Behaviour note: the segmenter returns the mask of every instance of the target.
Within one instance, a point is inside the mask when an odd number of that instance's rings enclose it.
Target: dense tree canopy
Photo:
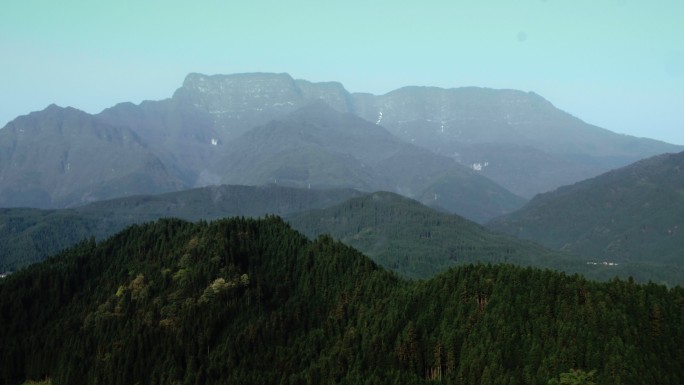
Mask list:
[[[56,384],[211,384],[325,384],[445,383],[456,384],[544,384],[589,374],[597,384],[680,384],[684,379],[684,289],[616,280],[601,284],[561,273],[503,265],[469,265],[453,269],[426,281],[406,281],[386,271],[356,251],[324,235],[312,242],[274,216],[261,220],[234,219],[195,224],[171,219],[132,227],[102,243],[88,241],[0,281],[0,382],[12,384],[49,378]]]

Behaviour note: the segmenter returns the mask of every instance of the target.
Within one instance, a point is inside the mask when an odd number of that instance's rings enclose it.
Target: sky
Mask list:
[[[3,0],[0,4],[0,127],[20,115],[39,110],[53,103],[95,113],[121,102],[165,99],[172,95],[188,73],[223,74],[250,72],[285,72],[300,80],[341,82],[348,91],[382,94],[407,85],[450,87],[475,86],[536,92],[558,107],[585,121],[616,132],[684,145],[684,3],[680,0],[347,0],[277,0],[115,1],[93,0]]]

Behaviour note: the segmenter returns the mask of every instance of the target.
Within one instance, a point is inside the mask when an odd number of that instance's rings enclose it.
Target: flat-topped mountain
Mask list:
[[[284,115],[314,100],[321,100],[341,112],[351,112],[371,122],[381,125],[405,141],[419,145],[439,154],[452,157],[461,163],[480,172],[518,195],[529,198],[540,192],[545,192],[660,153],[682,151],[684,147],[615,133],[589,124],[555,107],[548,101],[533,92],[467,87],[447,89],[434,87],[406,87],[381,95],[350,93],[339,83],[315,83],[293,79],[287,74],[261,74],[213,75],[190,74],[174,96],[185,100],[213,116],[226,140],[242,133],[247,127],[261,124]]]
[[[293,121],[289,115],[313,103],[323,103],[342,113],[354,114],[368,122],[385,128],[397,138],[425,149],[423,158],[453,160],[524,198],[607,171],[645,157],[670,151],[681,151],[682,147],[617,134],[589,125],[558,109],[538,95],[519,91],[472,88],[445,89],[430,87],[406,87],[380,96],[350,93],[337,82],[316,83],[294,79],[286,74],[255,73],[228,75],[189,74],[174,95],[166,100],[119,104],[94,115],[54,107],[14,119],[0,133],[0,205],[7,207],[27,206],[53,208],[71,206],[123,195],[171,191],[229,181],[228,171],[217,170],[217,164],[237,156],[230,153],[255,127],[272,127],[272,122]],[[376,175],[359,169],[358,157],[346,158],[330,151],[308,147],[278,160],[287,174],[298,178],[302,162],[320,161],[330,173],[328,181],[355,180],[349,187],[378,187]],[[445,208],[462,207],[463,196],[488,196],[488,192],[465,186],[455,190],[460,178],[448,173],[437,184],[433,175],[421,181],[409,175],[405,181],[395,182],[402,175],[393,174],[381,189],[401,192],[408,188],[407,195],[427,202],[430,196],[453,201],[437,203]],[[405,157],[385,161],[411,170],[417,163]],[[257,170],[257,175],[240,175],[246,180],[260,180],[271,171]],[[359,149],[377,141],[353,136]],[[471,218],[478,218],[479,207],[471,212],[458,212]],[[60,169],[80,165],[79,172],[72,168],[70,177]],[[417,184],[425,184],[421,192],[414,189]],[[21,135],[22,130],[32,131],[32,136]],[[39,160],[36,151],[46,155]],[[309,124],[300,119],[297,124]]]
[[[189,104],[211,115],[217,129],[222,135],[222,139],[227,141],[238,136],[250,128],[267,123],[271,120],[278,119],[314,101],[320,100],[340,111],[349,112],[354,108],[351,96],[341,84],[332,82],[326,83],[313,83],[303,80],[295,80],[287,74],[258,73],[250,74],[218,75],[205,75],[194,73],[188,75],[180,88],[174,94],[173,99]]]
[[[433,87],[405,87],[380,96],[355,94],[355,109],[359,116],[382,125],[402,139],[419,144],[440,154],[450,156],[481,172],[515,193],[530,198],[537,193],[551,190],[562,185],[572,183],[650,156],[666,152],[682,151],[683,147],[652,140],[618,134],[589,124],[555,107],[542,97],[532,92],[468,87],[448,89]]]
[[[216,75],[189,74],[172,99],[175,103],[194,107],[211,118],[219,142],[227,142],[254,127],[282,117],[316,100],[321,100],[339,111],[353,113],[371,122],[381,125],[405,141],[419,145],[439,154],[451,157],[490,178],[518,195],[529,198],[538,193],[581,180],[656,154],[679,151],[684,148],[657,141],[617,134],[589,124],[555,107],[542,97],[532,92],[467,87],[447,89],[434,87],[406,87],[381,95],[350,93],[337,82],[316,83],[294,79],[286,74],[254,73],[250,74]]]

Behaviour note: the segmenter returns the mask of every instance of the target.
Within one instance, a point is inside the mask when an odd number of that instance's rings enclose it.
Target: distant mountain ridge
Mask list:
[[[121,103],[94,115],[53,106],[44,111],[17,118],[0,131],[0,204],[6,207],[28,206],[49,208],[66,207],[133,194],[173,191],[216,183],[224,176],[214,170],[233,142],[255,128],[286,119],[297,110],[321,101],[340,112],[354,114],[369,122],[383,127],[403,140],[423,147],[444,157],[452,158],[473,171],[491,179],[517,195],[525,197],[585,178],[651,155],[684,148],[655,141],[619,135],[589,125],[557,109],[538,95],[519,91],[473,88],[444,89],[431,87],[407,87],[379,96],[349,92],[337,82],[316,83],[294,79],[286,74],[260,73],[210,76],[194,73],[188,75],[179,89],[168,99],[137,104]],[[428,195],[445,197],[459,194],[453,188],[456,178],[412,196],[425,201]],[[62,177],[55,165],[87,165],[83,178],[72,180]],[[351,172],[357,164],[326,151],[327,163],[344,165],[330,172]],[[44,127],[40,135],[30,138],[18,134],[29,126]],[[105,127],[112,132],[112,144],[95,133]],[[307,148],[309,160],[323,157],[319,149]],[[36,157],[37,141],[48,147],[39,151],[46,156]],[[486,192],[478,191],[481,205],[489,200]],[[285,164],[286,173],[300,171]],[[291,154],[300,160],[306,154]],[[443,205],[450,209],[456,202]],[[369,179],[362,173],[355,177]],[[475,219],[471,213],[459,212]],[[282,161],[298,161],[284,157]],[[70,155],[79,162],[70,162]]]
[[[527,198],[563,185],[575,182],[656,154],[681,151],[684,147],[615,133],[586,123],[556,108],[548,101],[533,92],[467,87],[447,89],[432,87],[404,87],[383,95],[349,92],[338,82],[315,83],[293,79],[289,75],[263,73],[208,76],[194,73],[187,76],[182,87],[174,95],[174,99],[183,100],[212,116],[225,142],[240,135],[249,127],[267,123],[315,100],[321,100],[339,111],[353,113],[368,121],[381,125],[403,140],[420,145],[439,154],[452,157],[464,165],[471,167],[517,194]],[[522,146],[527,148],[523,154],[518,150]]]
[[[183,184],[135,132],[127,128],[108,124],[93,116],[72,108],[63,108],[53,105],[42,111],[19,117],[0,130],[0,206],[62,207],[99,200],[114,196],[173,191],[183,188]]]
[[[358,95],[357,109],[359,116],[371,121],[375,120],[400,138],[423,146],[437,153],[450,156],[486,175],[518,195],[529,198],[540,192],[549,191],[557,187],[578,181],[659,153],[681,151],[684,147],[651,140],[622,135],[588,124],[556,107],[534,92],[467,87],[448,89],[433,87],[404,87],[381,96]],[[526,148],[521,154],[520,148]]]
[[[492,221],[488,224],[490,228],[537,242],[548,247],[593,256],[594,260],[621,263],[633,261],[661,264],[662,269],[667,270],[669,266],[684,268],[684,260],[681,252],[684,248],[684,160],[684,151],[676,154],[659,155],[572,185],[562,187],[552,192],[539,195],[520,210]]]

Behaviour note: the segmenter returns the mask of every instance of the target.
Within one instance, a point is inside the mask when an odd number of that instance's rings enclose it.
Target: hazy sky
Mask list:
[[[382,94],[405,85],[427,85],[444,87],[477,86],[535,91],[560,108],[588,122],[614,131],[684,144],[684,0],[463,0],[435,1],[369,0],[265,1],[255,0],[139,1],[3,0],[0,5],[0,127],[15,117],[54,103],[96,113],[119,102],[163,99],[172,95],[187,73],[287,72],[296,78],[318,81],[341,81],[349,91]]]

